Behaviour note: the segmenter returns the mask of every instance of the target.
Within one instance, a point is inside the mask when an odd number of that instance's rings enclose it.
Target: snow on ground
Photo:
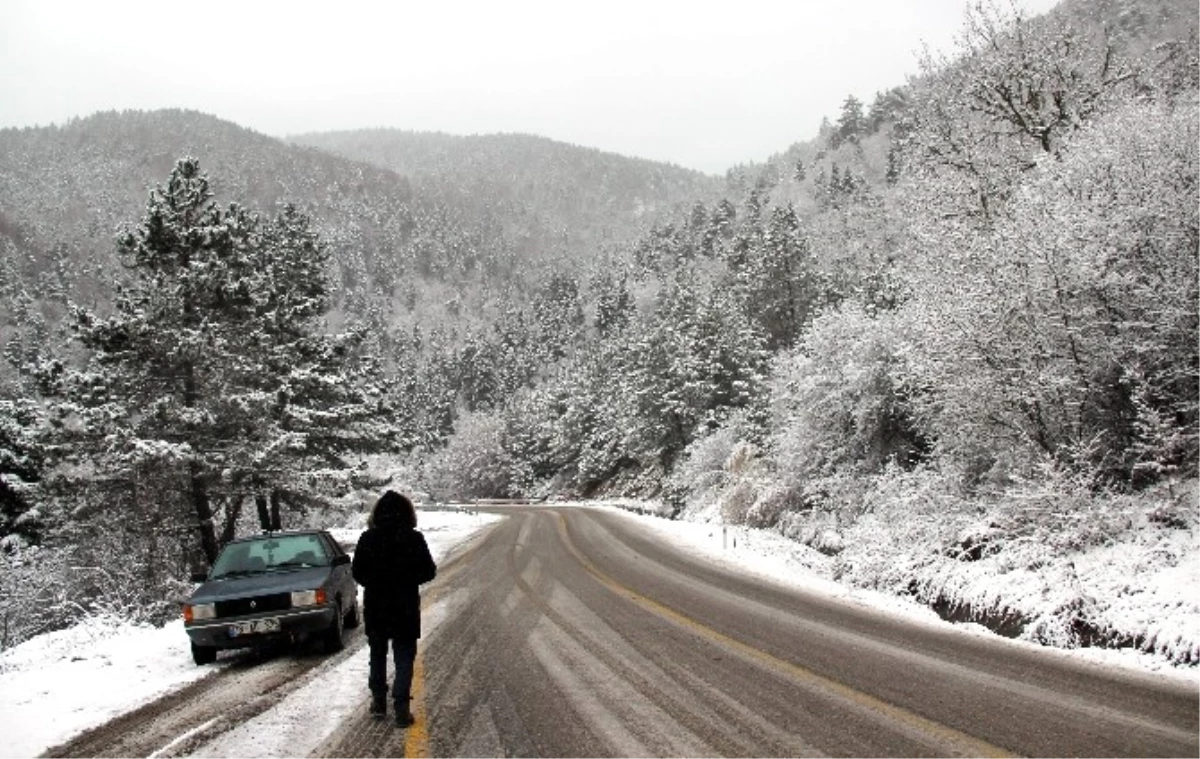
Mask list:
[[[940,618],[929,608],[892,595],[848,586],[831,579],[832,559],[808,546],[787,538],[774,531],[726,525],[717,522],[671,520],[643,512],[631,513],[629,503],[622,501],[602,501],[582,505],[602,508],[624,515],[677,549],[727,569],[754,575],[789,587],[817,592],[852,603],[923,621],[940,622]]]
[[[0,723],[3,727],[0,755],[8,757],[32,757],[84,730],[103,723],[166,692],[207,675],[211,670],[194,665],[181,618],[161,628],[134,626],[111,618],[93,617],[74,627],[38,636],[0,654]]]
[[[160,628],[130,625],[111,618],[91,617],[71,629],[40,635],[0,654],[0,724],[3,728],[0,757],[30,757],[206,675],[223,666],[220,660],[214,666],[198,667],[192,662],[188,640],[181,619]],[[474,513],[447,511],[420,511],[419,520],[435,560],[439,561],[498,517]],[[332,682],[317,680],[325,713],[330,703],[353,705],[366,680],[365,649],[342,665],[348,672],[341,690],[331,690]],[[342,542],[354,542],[363,528],[362,524],[331,531]],[[269,712],[285,719],[291,698]],[[327,725],[308,716],[310,732],[317,733]],[[294,745],[278,755],[297,755]],[[269,755],[253,751],[249,755]]]

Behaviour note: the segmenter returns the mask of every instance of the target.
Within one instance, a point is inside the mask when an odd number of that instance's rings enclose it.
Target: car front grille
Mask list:
[[[286,610],[291,608],[291,597],[289,593],[281,593],[231,600],[217,601],[215,605],[216,616],[220,618],[272,611]]]

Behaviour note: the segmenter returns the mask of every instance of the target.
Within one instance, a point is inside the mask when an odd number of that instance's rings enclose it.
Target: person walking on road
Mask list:
[[[352,564],[354,580],[364,587],[364,616],[370,656],[368,686],[372,695],[371,714],[379,719],[385,718],[387,711],[387,661],[389,640],[393,651],[395,672],[392,694],[397,725],[408,728],[414,721],[410,706],[413,669],[421,626],[419,585],[431,581],[436,575],[436,567],[422,533],[416,530],[417,520],[416,510],[411,500],[402,494],[389,490],[378,499],[368,522],[368,529],[359,537]]]

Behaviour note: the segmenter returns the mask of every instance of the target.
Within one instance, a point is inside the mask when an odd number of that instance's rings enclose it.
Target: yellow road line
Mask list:
[[[425,757],[429,755],[427,722],[426,718],[424,698],[424,686],[423,655],[419,653],[414,662],[414,669],[411,694],[412,698],[411,705],[415,719],[414,724],[406,730],[404,746],[404,757]]]
[[[647,611],[743,656],[785,673],[802,684],[816,687],[916,730],[939,741],[945,741],[965,756],[1011,757],[1015,755],[1001,748],[950,727],[938,723],[796,664],[776,657],[709,627],[665,605],[640,594],[621,584],[598,568],[580,552],[570,535],[570,528],[564,516],[558,512],[558,530],[568,549],[592,576],[616,594],[632,601]]]
[[[415,719],[414,724],[405,731],[404,757],[413,758],[429,756],[427,718],[424,694],[424,649],[420,645],[415,659],[411,692],[411,708]],[[474,544],[466,551],[454,557],[440,568],[437,579],[421,597],[421,607],[424,612],[433,604],[445,589],[450,579],[468,565],[484,544],[485,540],[476,539]]]

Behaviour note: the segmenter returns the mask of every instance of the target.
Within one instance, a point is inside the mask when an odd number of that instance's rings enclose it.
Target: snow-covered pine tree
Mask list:
[[[246,412],[265,412],[257,424],[258,435],[245,439],[240,463],[226,471],[256,492],[262,526],[280,529],[279,502],[301,505],[346,485],[351,466],[348,455],[395,449],[401,443],[376,355],[366,330],[358,326],[339,334],[326,333],[324,319],[329,308],[328,253],[307,216],[288,204],[273,220],[261,223],[263,243],[257,250],[259,280],[255,289],[253,318],[247,321],[241,355],[252,359],[239,385],[244,391],[234,399]],[[268,520],[262,520],[264,492],[273,506]]]
[[[866,120],[864,116],[862,102],[850,94],[843,103],[840,116],[834,130],[829,139],[829,147],[836,148],[845,143],[857,144],[860,136],[866,129]]]
[[[174,491],[192,514],[203,556],[211,563],[223,542],[233,537],[233,528],[246,497],[271,490],[291,494],[308,494],[334,471],[346,470],[345,451],[393,442],[380,403],[383,389],[370,383],[375,362],[361,351],[362,334],[326,335],[320,331],[327,303],[326,255],[306,216],[289,207],[268,222],[234,205],[220,210],[196,159],[179,160],[166,185],[151,192],[142,221],[119,236],[118,251],[131,273],[107,316],[74,307],[74,326],[79,343],[89,352],[85,367],[73,369],[60,360],[43,365],[44,386],[56,399],[59,461],[74,464],[72,477],[114,483],[117,491]],[[216,522],[219,510],[225,511],[225,528],[218,533]],[[319,467],[324,477],[305,476]]]
[[[752,316],[767,339],[767,347],[772,350],[786,349],[795,344],[816,309],[819,297],[818,284],[807,239],[794,208],[790,205],[772,210],[769,220],[758,236],[753,254],[744,270],[738,273],[739,289],[746,312]]]
[[[27,539],[37,540],[41,532],[40,516],[35,509],[33,486],[41,479],[45,457],[40,431],[42,424],[42,410],[35,401],[20,400],[0,400],[0,539],[15,533]]]

